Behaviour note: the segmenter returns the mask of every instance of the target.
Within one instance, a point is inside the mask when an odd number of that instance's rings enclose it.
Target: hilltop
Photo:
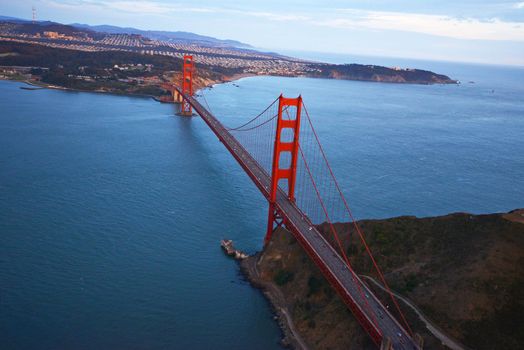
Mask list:
[[[74,23],[69,25],[77,28],[90,30],[96,32],[114,34],[127,34],[140,35],[155,40],[170,42],[174,43],[179,42],[185,42],[194,44],[198,44],[210,46],[246,48],[252,48],[251,45],[234,40],[228,40],[218,39],[213,37],[201,35],[189,32],[179,31],[142,30],[129,27],[121,27],[109,25],[99,25],[93,26],[86,24]]]
[[[252,48],[251,45],[233,40],[224,40],[189,32],[177,31],[165,31],[145,30],[129,27],[122,27],[110,25],[94,25],[75,23],[66,25],[50,21],[38,21],[35,23],[29,20],[6,16],[0,16],[0,21],[13,23],[24,24],[29,28],[33,27],[33,32],[40,27],[47,27],[46,30],[57,30],[61,33],[79,32],[110,34],[125,34],[138,35],[155,40],[162,40],[168,42],[176,42],[195,43],[210,46],[232,47],[245,48]],[[55,28],[48,28],[51,26]]]
[[[504,214],[475,215],[460,213],[428,218],[402,217],[380,220],[359,220],[368,242],[392,289],[410,300],[439,328],[451,338],[469,348],[490,350],[515,349],[524,343],[524,229],[524,209]],[[242,261],[241,266],[255,284],[264,288],[272,301],[279,315],[287,336],[285,342],[297,346],[292,332],[312,349],[374,349],[375,347],[353,317],[297,242],[287,230],[279,229],[263,252]],[[374,277],[369,258],[365,254],[351,224],[337,223],[337,231],[345,233],[344,246],[357,273]],[[401,307],[415,331],[422,335],[425,341],[425,349],[447,349],[428,330],[411,308],[400,302]],[[365,279],[386,304],[391,303],[380,289]],[[325,237],[332,242],[326,226],[320,226]],[[286,315],[293,321],[291,329],[287,326]]]
[[[142,55],[132,52],[113,51],[87,52],[47,47],[45,46],[6,42],[0,41],[0,78],[5,77],[16,80],[20,80],[51,87],[58,87],[77,90],[118,93],[153,96],[161,96],[166,93],[159,87],[162,82],[171,80],[172,78],[179,79],[179,72],[172,69],[182,65],[182,59],[163,56],[149,55]],[[229,79],[227,75],[218,68],[199,67],[199,73],[194,82],[196,89]]]

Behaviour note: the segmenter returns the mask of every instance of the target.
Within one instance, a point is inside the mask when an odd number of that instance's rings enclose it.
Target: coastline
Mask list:
[[[195,94],[197,94],[203,90],[207,89],[211,89],[216,85],[231,83],[239,80],[245,78],[260,76],[264,76],[266,75],[262,75],[243,73],[238,73],[240,74],[236,74],[229,76],[223,77],[222,79],[218,80],[213,80],[210,82],[201,86],[197,86],[195,89]]]
[[[119,96],[137,97],[154,99],[158,97],[154,95],[132,93],[110,91],[90,90],[69,88],[56,85],[49,84],[28,80],[7,79],[3,78],[0,81],[5,81],[22,83],[27,85],[36,87],[42,89],[47,89],[63,91],[72,92],[96,93],[99,94],[109,94]]]
[[[290,311],[284,300],[284,296],[278,287],[272,283],[264,281],[260,276],[260,272],[258,271],[257,264],[263,253],[259,252],[254,255],[239,261],[240,270],[252,286],[260,290],[269,303],[274,313],[283,336],[280,343],[287,348],[299,350],[307,350],[309,349],[298,333],[295,329],[292,319],[290,315]]]
[[[264,76],[270,76],[292,78],[300,78],[300,77],[314,79],[343,80],[362,82],[377,83],[398,84],[403,85],[407,84],[426,85],[446,85],[451,83],[427,82],[391,81],[385,80],[373,80],[354,78],[350,79],[341,77],[323,77],[307,75],[299,75],[285,76],[249,73],[239,73],[228,76],[224,76],[220,79],[214,80],[209,80],[200,86],[196,82],[195,92],[197,93],[205,89],[211,89],[216,85],[234,82],[244,78]],[[160,97],[166,95],[155,95],[138,93],[100,90],[75,89],[57,85],[50,84],[35,80],[25,80],[11,79],[7,77],[0,79],[1,80],[25,83],[25,84],[41,88],[75,92],[82,92],[106,94],[110,94],[120,96],[150,98],[160,103],[173,103],[171,102],[161,101]],[[454,85],[461,84],[457,81],[454,81]]]
[[[283,319],[287,320],[288,321],[289,321],[287,315],[284,311],[282,311],[282,315]],[[255,270],[256,270],[256,262],[257,261],[253,262]],[[132,94],[129,96],[137,96],[136,94]],[[96,91],[86,91],[89,92],[98,92]],[[258,271],[254,271],[257,273],[258,273]],[[105,91],[101,91],[101,93],[103,92]],[[223,81],[226,82],[228,81]],[[117,94],[120,95],[122,94]],[[106,91],[105,93],[107,93]],[[110,91],[109,93],[111,93]]]
[[[204,88],[218,84],[221,84],[235,81],[239,80],[243,78],[246,78],[258,76],[267,76],[265,75],[260,75],[249,73],[237,73],[239,74],[234,74],[230,76],[228,76],[221,80],[213,84],[207,86],[201,87]]]
[[[125,92],[98,90],[75,89],[51,84],[49,84],[34,80],[23,80],[4,78],[0,78],[0,80],[23,83],[32,86],[44,89],[48,89],[73,92],[80,92],[104,94],[109,94],[119,96],[150,98],[159,103],[167,103],[169,102],[160,101],[159,96],[155,95]],[[240,73],[225,77],[219,80],[213,80],[202,86],[198,86],[196,89],[196,94],[202,90],[211,88],[216,85],[233,82],[245,78],[259,76],[255,74]]]
[[[441,216],[419,218],[410,216],[360,221],[368,230],[368,239],[376,249],[376,235],[407,230],[409,235],[418,233],[407,241],[408,245],[415,244],[421,249],[409,254],[400,251],[392,255],[391,266],[386,265],[385,271],[403,310],[414,331],[423,339],[426,349],[439,349],[443,346],[454,350],[476,348],[475,335],[482,325],[491,322],[499,314],[490,305],[482,304],[483,297],[491,293],[490,285],[496,284],[498,289],[504,291],[506,300],[501,307],[512,315],[517,312],[513,307],[520,276],[511,263],[522,256],[522,238],[524,219],[524,209],[516,209],[505,213],[482,214],[454,213]],[[239,262],[241,271],[253,287],[260,289],[271,306],[283,335],[282,345],[295,349],[307,349],[308,345],[321,348],[338,347],[365,349],[374,348],[366,335],[335,293],[326,293],[327,283],[313,263],[306,258],[306,254],[289,232],[281,229],[276,231],[271,242],[261,251]],[[361,274],[368,284],[385,304],[388,297],[383,288],[374,278]],[[463,254],[464,246],[476,245],[480,240],[485,248],[474,256]],[[429,242],[443,239],[447,242],[431,254],[426,252]],[[481,307],[485,312],[481,318],[473,318],[475,307]],[[462,291],[449,296],[447,292],[450,285],[456,289],[460,284]],[[468,305],[468,309],[458,309],[449,300],[454,300],[462,305]],[[426,270],[412,264],[412,260],[428,266]],[[278,276],[283,270],[289,276],[284,281]],[[447,227],[450,233],[442,237],[441,227]],[[453,265],[439,269],[443,260]],[[360,253],[354,257],[354,264],[359,265]],[[406,281],[406,276],[415,283],[410,287]],[[497,270],[485,268],[491,264],[498,266]],[[500,336],[497,330],[492,330],[495,339]],[[313,290],[311,281],[320,281]],[[461,236],[460,242],[453,243],[456,236]],[[440,306],[434,310],[435,299]],[[327,332],[333,337],[324,337]],[[499,341],[494,339],[490,346]],[[479,286],[479,280],[486,282]]]

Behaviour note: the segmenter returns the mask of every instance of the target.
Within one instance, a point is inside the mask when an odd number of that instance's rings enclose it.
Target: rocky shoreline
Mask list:
[[[268,282],[261,278],[260,274],[257,267],[257,263],[261,256],[261,252],[240,261],[239,264],[241,272],[246,278],[252,286],[261,290],[263,294],[270,304],[273,311],[276,317],[283,336],[280,343],[287,348],[299,350],[300,349],[307,350],[308,348],[298,333],[294,328],[293,321],[290,315],[290,311],[284,300],[282,293],[275,284]]]
[[[157,102],[166,103],[158,99],[160,96],[155,95],[127,92],[114,91],[95,89],[82,89],[70,88],[46,83],[36,80],[24,80],[4,78],[0,78],[0,80],[10,81],[22,83],[41,89],[48,89],[65,91],[109,94],[120,96],[151,98]],[[208,79],[207,81],[196,88],[197,93],[203,89],[210,88],[218,84],[223,84],[232,82],[244,78],[257,76],[253,74],[236,74],[234,75],[221,78],[223,79],[216,80]]]
[[[518,317],[521,311],[519,291],[524,280],[523,271],[515,268],[515,262],[524,260],[524,208],[506,213],[479,215],[460,213],[428,218],[402,217],[379,220],[364,220],[360,223],[391,287],[401,298],[399,303],[413,330],[424,339],[424,349],[505,349],[521,343],[523,335],[517,331],[518,324],[508,330],[503,324],[503,319]],[[261,290],[273,309],[283,334],[282,345],[294,349],[375,349],[375,346],[290,233],[284,229],[278,229],[264,250],[239,262],[241,272],[252,285]],[[361,274],[371,274],[366,269],[367,263],[360,249],[350,248],[353,243],[346,241],[347,248],[357,252],[351,258],[353,267]],[[385,302],[388,296],[372,283],[368,281],[377,296]]]
[[[43,82],[36,79],[25,79],[25,80],[5,78],[1,78],[0,80],[16,81],[25,83],[36,87],[67,91],[85,92],[104,93],[122,96],[139,97],[151,98],[158,102],[166,103],[160,99],[163,95],[157,95],[138,93],[130,91],[115,91],[103,88],[91,89],[81,89],[62,86]],[[396,77],[388,77],[383,79],[378,75],[374,75],[370,78],[340,76],[336,75],[330,76],[308,75],[285,76],[288,77],[302,77],[314,79],[322,78],[325,79],[344,80],[368,82],[373,82],[403,84],[456,84],[457,82],[453,80],[428,82],[406,81]],[[201,81],[197,81],[195,89],[197,92],[207,88],[211,88],[215,85],[233,82],[243,78],[259,76],[268,76],[249,73],[239,73],[228,76],[226,75],[218,79],[205,78]]]

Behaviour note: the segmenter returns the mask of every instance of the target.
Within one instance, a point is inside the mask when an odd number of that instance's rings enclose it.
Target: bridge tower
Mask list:
[[[193,96],[193,80],[194,64],[192,55],[184,55],[183,59],[182,80],[182,93],[187,96]],[[185,116],[192,116],[192,107],[188,100],[183,99],[181,104],[181,108],[180,115]]]
[[[271,238],[274,228],[284,225],[284,220],[276,205],[277,194],[279,189],[279,184],[280,180],[287,180],[287,195],[290,201],[295,202],[295,191],[297,162],[299,147],[300,115],[301,115],[302,97],[292,98],[286,98],[280,95],[279,100],[277,125],[276,129],[273,156],[269,205],[268,225],[264,243],[267,244]]]

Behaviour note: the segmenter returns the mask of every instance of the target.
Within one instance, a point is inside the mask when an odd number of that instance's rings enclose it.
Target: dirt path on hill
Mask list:
[[[451,338],[447,335],[437,326],[430,320],[425,316],[421,310],[410,301],[406,298],[393,291],[391,292],[395,297],[403,302],[413,310],[417,315],[421,321],[425,324],[427,329],[438,339],[442,342],[442,344],[453,350],[468,350],[468,349]],[[383,285],[370,276],[364,275],[359,275],[362,277],[371,282],[383,291],[388,292],[383,286]]]

